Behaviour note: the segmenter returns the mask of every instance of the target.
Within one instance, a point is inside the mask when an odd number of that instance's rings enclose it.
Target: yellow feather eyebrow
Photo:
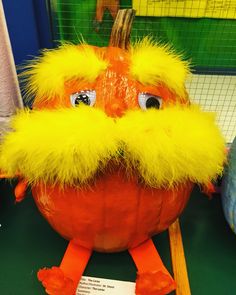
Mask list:
[[[56,49],[43,51],[42,55],[35,59],[35,60],[25,67],[25,70],[21,76],[25,82],[25,89],[26,97],[35,96],[39,99],[50,100],[53,96],[58,95],[60,96],[64,94],[64,82],[73,79],[82,79],[91,82],[95,81],[99,74],[107,68],[108,64],[93,48],[85,44],[81,44],[80,46],[71,44],[65,44]]]
[[[189,62],[181,60],[181,56],[174,53],[170,46],[157,44],[147,37],[142,40],[131,46],[130,51],[131,65],[130,63],[130,75],[140,82],[145,85],[157,85],[163,83],[170,89],[178,95],[178,96],[183,97],[185,94],[185,88],[184,84],[187,77],[190,72],[189,67]]]

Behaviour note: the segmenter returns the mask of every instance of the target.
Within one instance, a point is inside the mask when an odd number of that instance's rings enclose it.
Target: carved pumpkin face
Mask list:
[[[205,184],[221,172],[224,159],[224,142],[211,115],[205,114],[195,106],[190,106],[184,85],[185,78],[188,73],[188,66],[167,47],[158,46],[145,39],[128,51],[113,47],[99,48],[86,45],[66,45],[54,51],[47,52],[27,70],[28,79],[27,86],[28,95],[35,94],[34,109],[33,113],[25,112],[16,116],[12,126],[15,132],[7,136],[2,149],[5,157],[0,162],[1,169],[11,174],[18,172],[31,183],[34,197],[38,208],[52,226],[63,236],[68,239],[73,239],[85,247],[91,247],[101,251],[118,251],[137,245],[153,235],[165,229],[179,216],[187,202],[193,183]]]

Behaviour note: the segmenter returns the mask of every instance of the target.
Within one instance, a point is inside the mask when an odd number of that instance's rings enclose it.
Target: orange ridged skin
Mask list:
[[[70,187],[66,187],[62,190],[57,186],[46,186],[42,184],[32,187],[33,195],[39,210],[55,230],[68,240],[75,240],[78,244],[87,248],[92,248],[98,251],[105,252],[112,252],[121,251],[138,245],[152,236],[164,230],[180,215],[188,200],[192,187],[190,183],[177,187],[173,190],[157,189],[153,189],[145,187],[137,183],[135,179],[127,179],[123,171],[109,173],[98,179],[95,185],[89,188],[77,189]]]

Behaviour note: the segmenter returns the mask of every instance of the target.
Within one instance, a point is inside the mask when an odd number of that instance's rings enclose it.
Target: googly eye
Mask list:
[[[92,106],[95,104],[96,98],[96,91],[94,90],[83,90],[76,93],[74,93],[70,95],[70,99],[72,106],[76,107],[83,104],[85,105]]]
[[[142,109],[147,110],[145,109],[153,108],[160,109],[162,106],[162,98],[158,96],[147,93],[139,93],[138,97],[138,101],[141,108]]]

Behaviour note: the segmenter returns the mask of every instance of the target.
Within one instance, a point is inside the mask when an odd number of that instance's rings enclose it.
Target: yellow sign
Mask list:
[[[236,0],[133,0],[133,7],[136,11],[137,16],[154,16],[162,17],[166,16],[175,17],[186,17],[199,18],[203,17],[212,18],[221,18],[236,19]]]

